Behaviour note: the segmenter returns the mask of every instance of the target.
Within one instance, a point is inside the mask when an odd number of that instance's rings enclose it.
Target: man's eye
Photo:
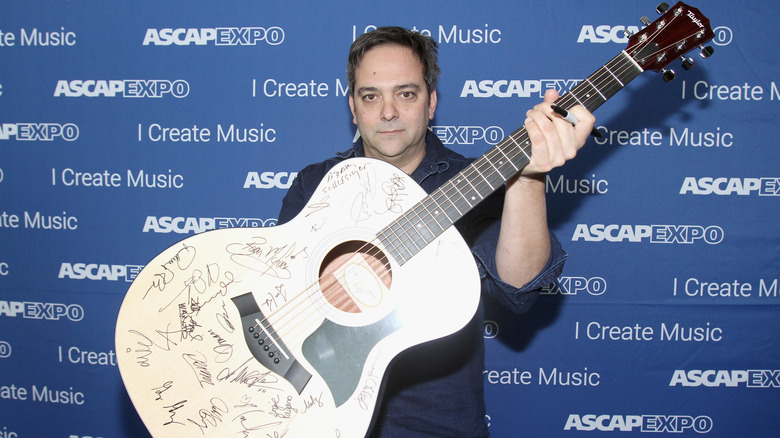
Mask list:
[[[369,102],[376,100],[376,95],[372,94],[367,94],[363,96],[363,100]]]
[[[410,99],[414,97],[415,95],[415,93],[410,91],[405,91],[401,93],[401,97],[405,99]]]

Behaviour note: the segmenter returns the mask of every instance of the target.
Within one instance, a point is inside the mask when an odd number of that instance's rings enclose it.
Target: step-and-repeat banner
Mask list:
[[[468,156],[478,156],[518,126],[546,89],[569,90],[627,47],[626,33],[642,30],[641,16],[657,17],[651,0],[386,2],[133,1],[5,1],[0,21],[0,437],[136,437],[148,435],[121,382],[114,343],[116,316],[127,288],[144,265],[164,248],[195,233],[234,226],[274,227],[282,198],[299,168],[348,148],[355,137],[346,97],[345,63],[348,47],[357,36],[380,25],[401,25],[429,35],[440,45],[439,107],[432,128],[446,145]],[[687,72],[675,61],[676,78],[667,83],[655,72],[645,72],[596,112],[601,138],[592,138],[574,162],[547,177],[550,222],[570,256],[563,275],[525,316],[510,315],[489,301],[484,330],[487,354],[484,374],[490,431],[496,437],[635,435],[658,432],[686,436],[775,436],[780,428],[780,321],[778,317],[780,265],[780,147],[778,143],[780,48],[771,33],[780,19],[780,7],[770,3],[716,0],[692,4],[712,21],[714,55],[703,61],[694,50],[695,67]]]

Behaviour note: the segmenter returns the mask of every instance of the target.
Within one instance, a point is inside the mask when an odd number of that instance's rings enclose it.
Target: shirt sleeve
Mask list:
[[[282,224],[290,221],[302,210],[305,205],[306,200],[303,191],[303,185],[302,180],[304,177],[302,172],[300,172],[293,181],[282,201],[282,205],[278,217],[278,224]]]
[[[283,224],[295,218],[304,208],[316,189],[329,167],[326,163],[319,163],[307,166],[299,172],[289,188],[282,201],[282,205],[278,217],[278,224]]]
[[[478,266],[481,281],[482,291],[495,299],[503,306],[517,314],[523,313],[529,309],[535,301],[543,288],[555,282],[562,272],[567,256],[555,234],[549,233],[551,247],[549,260],[535,278],[519,288],[513,286],[501,280],[498,273],[495,260],[500,224],[499,216],[503,202],[503,193],[496,193],[484,202],[485,206],[477,211],[471,212],[465,226],[458,227],[466,240],[469,244]]]

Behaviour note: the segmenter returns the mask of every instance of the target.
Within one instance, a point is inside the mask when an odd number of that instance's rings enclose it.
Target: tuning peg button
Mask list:
[[[687,58],[683,57],[681,57],[682,61],[682,65],[685,70],[689,70],[693,68],[695,64],[695,61],[691,58]]]
[[[647,17],[646,16],[642,16],[640,19],[640,21],[644,26],[648,26],[651,24],[651,20]]]
[[[676,74],[673,70],[669,69],[671,70],[662,69],[663,74],[662,75],[663,79],[665,82],[669,82],[673,80],[675,78]]]
[[[656,10],[659,15],[661,15],[666,12],[669,8],[669,6],[666,2],[662,2],[657,6]]]
[[[701,57],[705,59],[709,57],[714,53],[714,49],[710,46],[703,47],[701,46],[701,54],[700,52]]]

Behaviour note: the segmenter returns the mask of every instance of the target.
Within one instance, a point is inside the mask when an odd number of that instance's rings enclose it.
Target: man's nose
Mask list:
[[[383,102],[382,109],[381,107],[382,112],[381,114],[382,120],[389,121],[394,119],[398,117],[398,111],[395,102],[391,99],[384,99]]]

